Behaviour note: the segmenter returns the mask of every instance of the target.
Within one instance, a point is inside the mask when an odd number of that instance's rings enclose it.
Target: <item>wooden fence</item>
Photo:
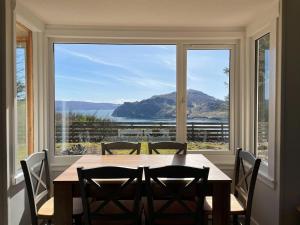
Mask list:
[[[67,124],[63,124],[59,122],[56,122],[56,143],[66,142],[70,143],[87,142],[116,141],[172,141],[176,140],[176,122],[70,122]],[[229,136],[229,123],[215,123],[193,122],[187,122],[187,137],[188,141],[213,141],[228,142]]]

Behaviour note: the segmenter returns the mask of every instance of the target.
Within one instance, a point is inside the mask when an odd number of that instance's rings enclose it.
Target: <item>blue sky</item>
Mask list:
[[[16,50],[16,76],[17,82],[19,82],[25,86],[25,89],[20,92],[20,90],[17,90],[17,97],[18,101],[20,99],[24,99],[26,96],[26,78],[25,74],[26,70],[25,59],[25,48],[21,47],[17,47]]]
[[[101,102],[122,103],[125,101],[137,101],[148,98],[154,95],[172,92],[176,90],[176,45],[111,45],[89,44],[55,44],[55,90],[56,100],[73,100],[80,101]],[[228,66],[229,60],[229,50],[202,50],[200,51],[192,50],[188,52],[188,88],[199,90],[222,100],[229,93],[225,86],[224,82],[228,81],[228,77],[224,74],[223,69]]]

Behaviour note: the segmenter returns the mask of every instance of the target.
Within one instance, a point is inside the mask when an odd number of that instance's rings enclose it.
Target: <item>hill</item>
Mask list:
[[[118,117],[122,117],[144,119],[167,119],[176,117],[176,92],[165,94],[152,96],[151,98],[140,101],[134,102],[126,102],[115,109],[112,116]],[[188,94],[187,103],[187,110],[188,118],[213,118],[220,119],[224,118],[228,116],[227,110],[227,106],[226,102],[215,98],[204,93],[200,91],[190,89],[187,93]]]
[[[120,104],[104,103],[85,102],[83,101],[56,101],[55,104],[56,111],[62,111],[63,109],[63,108],[68,110],[69,111],[74,111],[78,110],[82,111],[87,110],[112,110],[116,109],[119,105]]]

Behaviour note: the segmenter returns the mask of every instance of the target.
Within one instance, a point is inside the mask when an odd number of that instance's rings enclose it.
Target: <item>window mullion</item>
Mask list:
[[[187,78],[186,61],[186,50],[183,44],[178,44],[177,47],[177,75],[176,84],[177,82],[176,88],[177,92],[176,121],[176,137],[177,141],[184,142],[186,142],[186,132],[187,134],[186,127],[186,86],[187,88],[186,82]]]

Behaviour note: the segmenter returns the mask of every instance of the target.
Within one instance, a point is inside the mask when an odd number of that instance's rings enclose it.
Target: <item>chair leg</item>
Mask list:
[[[208,215],[206,214],[204,214],[203,223],[204,225],[208,225],[208,220],[209,222]]]
[[[74,219],[75,225],[82,225],[81,218],[82,217],[75,217]]]
[[[245,216],[244,220],[245,219],[244,225],[245,224],[246,225],[250,225],[250,220],[251,222],[250,217],[246,216]]]
[[[239,222],[238,215],[233,215],[233,219],[232,217],[233,221],[233,225],[239,225]]]

